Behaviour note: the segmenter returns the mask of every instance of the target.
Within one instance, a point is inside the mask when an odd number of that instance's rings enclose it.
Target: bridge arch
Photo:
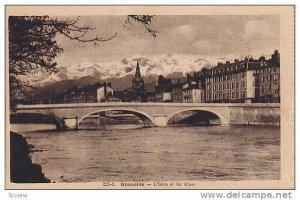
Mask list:
[[[22,121],[26,123],[27,122],[36,123],[34,122],[39,121],[39,123],[44,122],[46,123],[47,121],[46,120],[52,124],[53,124],[56,126],[57,130],[62,130],[64,129],[64,125],[60,119],[53,114],[36,113],[32,112],[18,113],[18,112],[13,115],[13,119],[15,116],[15,118],[19,120],[16,121]],[[12,119],[12,114],[11,117]],[[25,118],[25,122],[24,120]],[[11,120],[13,121],[15,120]]]
[[[145,112],[133,109],[123,108],[119,108],[115,107],[117,108],[111,108],[95,110],[86,114],[82,116],[78,119],[78,124],[80,124],[83,120],[84,119],[89,116],[93,114],[102,112],[111,111],[125,111],[129,113],[133,114],[140,118],[144,123],[152,126],[154,125],[154,121],[153,117],[146,113]]]
[[[168,123],[170,123],[170,121],[174,116],[179,114],[182,113],[190,111],[201,112],[209,114],[212,116],[216,117],[216,119],[220,119],[220,123],[221,125],[225,125],[227,121],[223,116],[221,113],[217,112],[207,109],[199,108],[200,109],[196,108],[186,108],[188,109],[183,109],[175,112],[170,115],[169,116],[167,120]]]

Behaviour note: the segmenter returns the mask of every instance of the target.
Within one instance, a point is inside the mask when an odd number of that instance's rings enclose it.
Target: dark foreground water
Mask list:
[[[179,127],[124,129],[124,125],[119,129],[95,130],[87,130],[60,132],[53,130],[32,130],[32,125],[12,125],[13,129],[27,138],[28,143],[36,146],[32,155],[33,162],[41,165],[45,176],[53,182],[129,181],[154,181],[163,180],[167,181],[204,180],[269,180],[280,179],[280,127],[222,127],[218,126],[202,127]],[[45,125],[34,125],[35,129],[52,128]]]

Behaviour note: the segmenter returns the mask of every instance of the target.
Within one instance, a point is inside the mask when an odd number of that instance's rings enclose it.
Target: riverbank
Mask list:
[[[10,168],[11,182],[18,183],[50,183],[50,180],[45,177],[42,171],[41,165],[33,164],[30,155],[30,146],[27,142],[25,138],[21,135],[14,132],[10,132]]]

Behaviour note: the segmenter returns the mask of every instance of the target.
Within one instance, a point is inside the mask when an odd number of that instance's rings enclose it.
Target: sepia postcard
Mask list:
[[[294,5],[268,6],[85,6],[26,6],[6,5],[6,189],[295,189],[294,155],[295,63],[295,27],[294,23],[295,9]]]

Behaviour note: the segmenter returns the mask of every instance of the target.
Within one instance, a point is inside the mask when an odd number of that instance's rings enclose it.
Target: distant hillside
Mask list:
[[[75,86],[78,87],[83,87],[89,84],[93,84],[100,81],[101,82],[109,82],[111,83],[114,90],[124,90],[130,88],[132,84],[133,75],[129,73],[129,75],[119,78],[111,78],[103,80],[102,80],[98,77],[92,76],[88,76],[75,80],[65,80],[53,83],[49,85],[42,87],[40,87],[35,90],[30,94],[29,99],[32,100],[44,100],[49,99],[54,96],[67,90]],[[158,75],[152,75],[147,77],[143,77],[146,91],[153,91],[157,82]],[[175,82],[179,79],[182,83],[185,79],[182,73],[173,73],[166,77],[173,79],[172,80]]]
[[[184,76],[189,72],[198,71],[204,67],[209,67],[216,63],[219,59],[211,58],[205,58],[195,55],[172,55],[163,54],[159,55],[145,56],[138,55],[123,59],[119,61],[94,63],[90,62],[86,62],[70,66],[61,66],[57,68],[57,72],[55,72],[50,75],[39,73],[24,77],[20,77],[21,79],[30,80],[32,85],[35,89],[26,97],[30,100],[46,100],[74,86],[81,87],[100,81],[111,82],[114,90],[122,90],[130,88],[135,71],[137,60],[139,61],[141,71],[145,84],[146,91],[153,91],[159,75],[162,75],[175,81],[179,80],[184,81]]]
[[[65,80],[57,82],[54,83],[43,87],[39,87],[34,90],[30,93],[28,98],[31,100],[43,100],[50,99],[51,97],[63,92],[70,88],[75,87],[73,86],[81,87],[86,86],[86,85],[95,83],[101,80],[98,79],[100,78],[89,76],[85,77],[84,77],[77,80]]]
[[[78,80],[84,77],[97,77],[101,80],[109,80],[122,78],[130,75],[134,75],[137,62],[138,60],[142,76],[145,77],[157,76],[162,75],[166,77],[171,75],[173,77],[184,75],[189,72],[200,71],[204,67],[209,67],[214,66],[217,62],[222,60],[220,58],[204,57],[200,55],[178,55],[162,54],[160,55],[150,55],[146,56],[138,55],[122,59],[119,61],[104,62],[94,63],[89,61],[68,66],[59,66],[56,72],[52,73],[51,75],[39,74],[32,75],[32,84],[36,86],[45,86],[50,85],[56,82],[60,82],[66,80]],[[28,81],[28,77],[26,77]]]

